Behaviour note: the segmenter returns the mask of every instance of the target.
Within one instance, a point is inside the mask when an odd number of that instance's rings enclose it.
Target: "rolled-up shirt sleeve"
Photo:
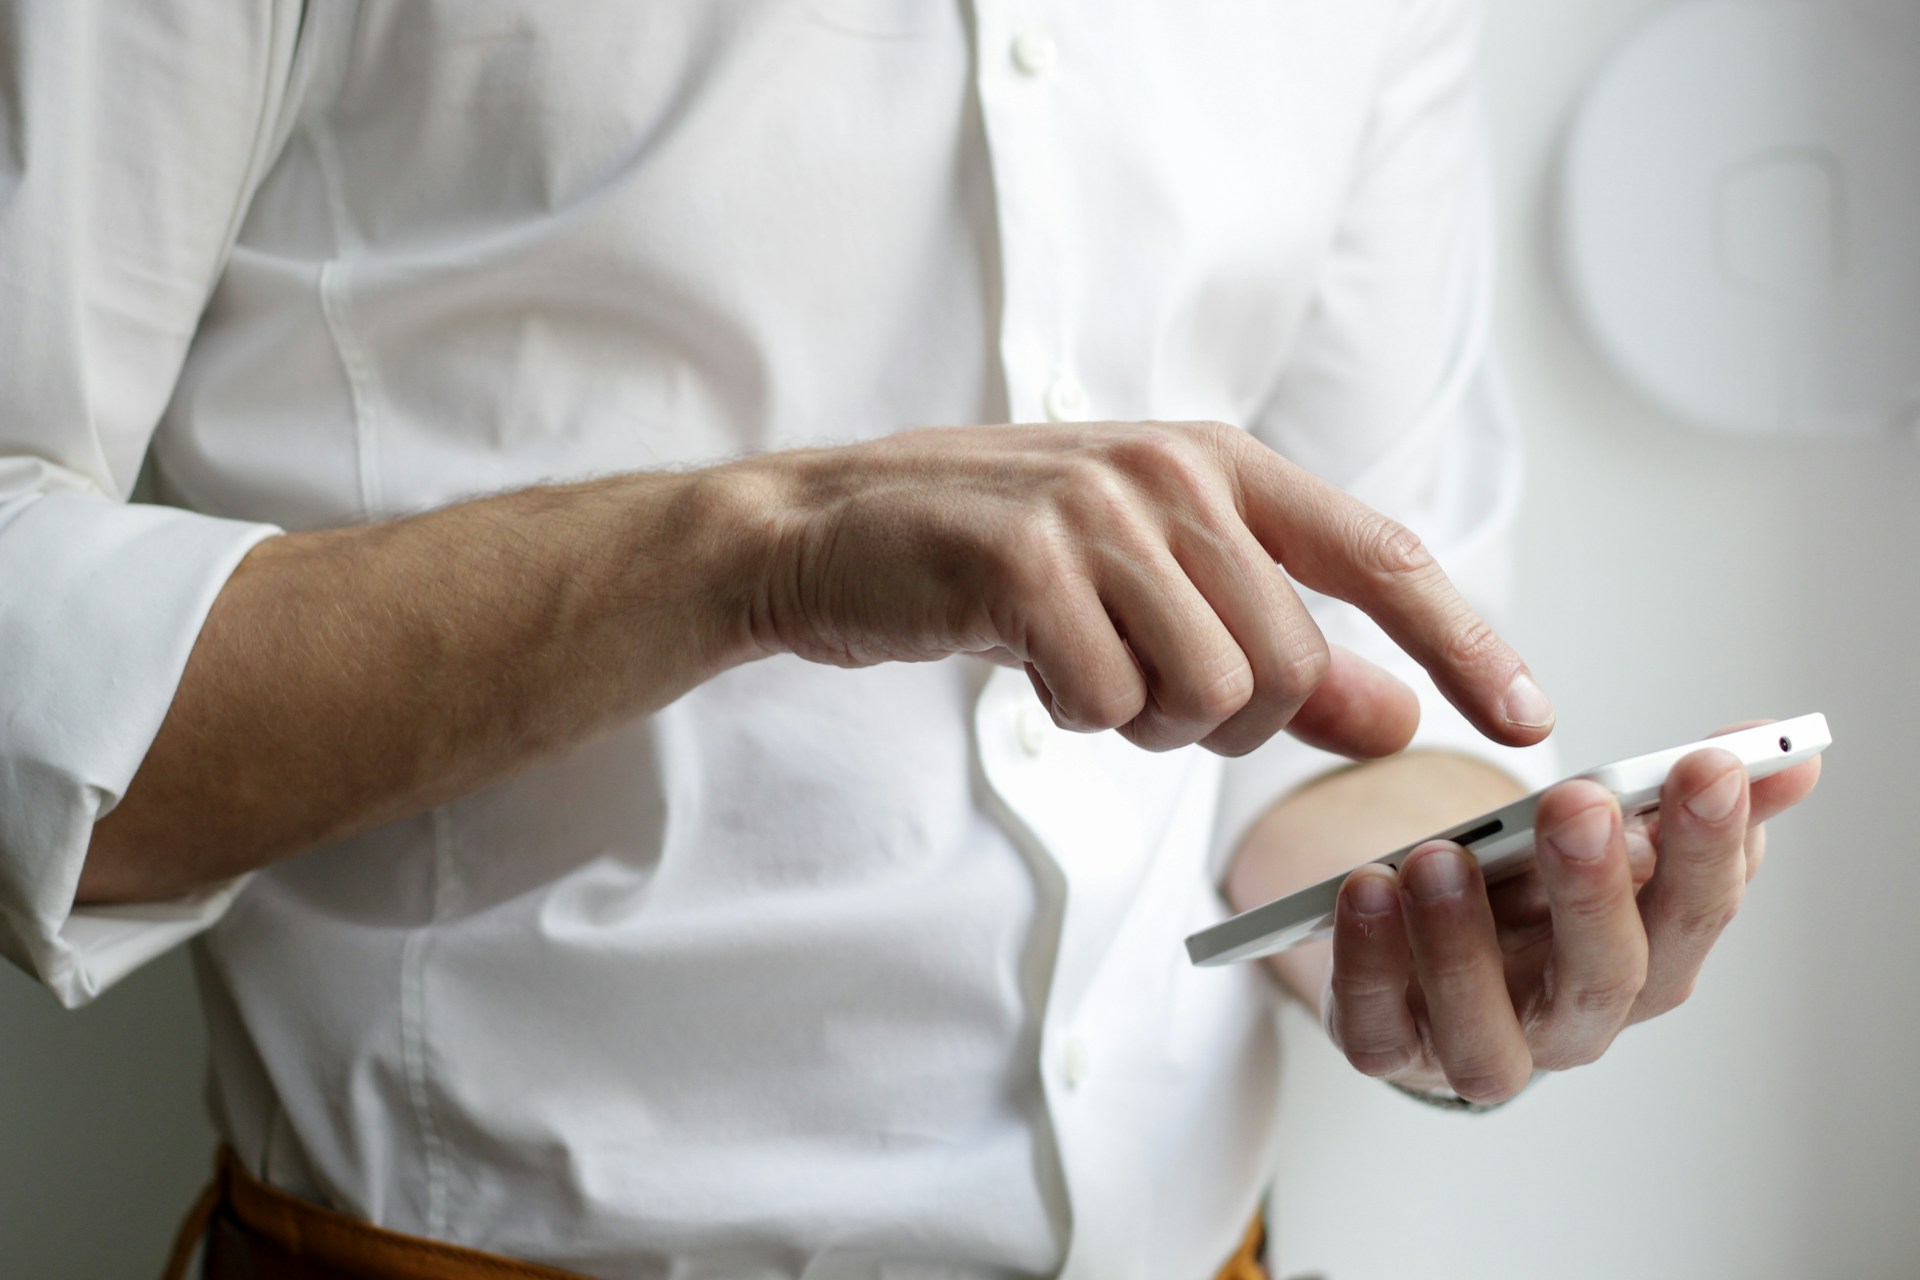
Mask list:
[[[1475,71],[1479,5],[1468,0],[1411,0],[1403,5],[1343,221],[1322,269],[1313,305],[1276,396],[1253,429],[1267,444],[1410,527],[1421,537],[1465,597],[1498,627],[1509,603],[1509,539],[1521,482],[1520,441],[1491,350],[1493,254],[1485,137]],[[1508,749],[1487,741],[1440,695],[1430,678],[1367,617],[1349,604],[1301,592],[1328,641],[1353,650],[1405,680],[1418,694],[1423,717],[1410,749],[1460,752],[1490,761],[1533,787],[1549,781],[1556,765],[1550,748]],[[1274,801],[1347,762],[1282,735],[1225,768],[1217,825],[1216,866],[1222,868],[1250,824]]]
[[[301,4],[155,0],[135,5],[26,0],[0,8],[0,663],[0,952],[42,981],[66,1005],[80,1005],[136,966],[213,923],[239,887],[229,883],[179,901],[75,911],[74,897],[94,824],[119,801],[162,723],[206,614],[234,567],[274,527],[126,501],[254,187],[284,135]]]

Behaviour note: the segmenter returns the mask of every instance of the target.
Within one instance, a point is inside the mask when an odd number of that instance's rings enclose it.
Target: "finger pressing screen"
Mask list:
[[[1551,702],[1518,655],[1466,602],[1413,533],[1248,437],[1235,449],[1236,477],[1249,528],[1273,557],[1304,585],[1359,606],[1432,675],[1438,688],[1484,735],[1508,745],[1528,745],[1546,738],[1555,721]]]

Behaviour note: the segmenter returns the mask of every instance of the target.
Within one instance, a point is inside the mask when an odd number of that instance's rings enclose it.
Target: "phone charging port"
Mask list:
[[[1497,834],[1504,829],[1504,823],[1497,818],[1452,837],[1456,843],[1464,847]]]

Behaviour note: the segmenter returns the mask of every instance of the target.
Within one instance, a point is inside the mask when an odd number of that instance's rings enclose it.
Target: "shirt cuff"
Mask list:
[[[0,505],[0,654],[7,655],[7,679],[0,683],[0,954],[39,979],[65,1006],[83,1005],[136,967],[215,923],[242,887],[238,880],[166,902],[75,910],[73,903],[94,822],[117,804],[154,739],[212,603],[247,551],[279,529],[156,506],[126,505],[92,493],[65,491],[28,496]]]

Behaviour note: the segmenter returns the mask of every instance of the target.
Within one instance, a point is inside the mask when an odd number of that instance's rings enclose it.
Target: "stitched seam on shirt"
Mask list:
[[[334,256],[322,265],[317,285],[324,324],[346,379],[353,421],[359,504],[363,517],[372,520],[382,514],[384,496],[379,463],[376,378],[356,331],[349,288],[349,258],[363,245],[344,199],[340,160],[331,135],[317,122],[307,129],[319,172],[334,240]],[[443,816],[437,809],[429,815],[434,837],[430,876],[431,918],[409,933],[401,957],[401,1049],[408,1099],[420,1140],[426,1187],[426,1236],[445,1237],[448,1208],[446,1151],[431,1100],[425,1026],[425,976],[432,931],[441,914],[441,872],[445,858]],[[355,10],[350,48],[356,44],[365,10]],[[351,55],[340,73],[343,78],[351,74]]]
[[[444,805],[425,816],[432,825],[432,919],[407,939],[407,983],[412,993],[405,1028],[410,1048],[407,1058],[407,1089],[420,1130],[420,1148],[426,1169],[426,1236],[441,1241],[448,1237],[447,1145],[440,1129],[440,1116],[434,1107],[434,1092],[426,1059],[426,962],[434,934],[453,905],[458,886],[453,883],[453,833]]]
[[[320,272],[320,301],[327,329],[346,377],[353,417],[360,510],[367,521],[378,518],[382,504],[373,379],[364,351],[353,332],[344,280],[345,264],[337,259],[325,263]]]
[[[359,504],[363,519],[374,520],[382,511],[384,498],[379,459],[376,404],[377,386],[373,368],[356,333],[348,281],[349,257],[362,243],[347,213],[340,177],[340,162],[331,136],[317,124],[307,130],[321,180],[335,245],[335,256],[322,265],[319,278],[319,297],[324,323],[347,382],[353,421]]]
[[[403,950],[402,1047],[409,1102],[420,1135],[427,1193],[425,1236],[442,1240],[448,1235],[448,1175],[446,1149],[432,1102],[427,1054],[425,983],[429,946],[445,906],[443,869],[449,860],[449,842],[444,809],[435,809],[428,814],[432,832],[432,855],[429,870],[431,919],[411,931]]]

